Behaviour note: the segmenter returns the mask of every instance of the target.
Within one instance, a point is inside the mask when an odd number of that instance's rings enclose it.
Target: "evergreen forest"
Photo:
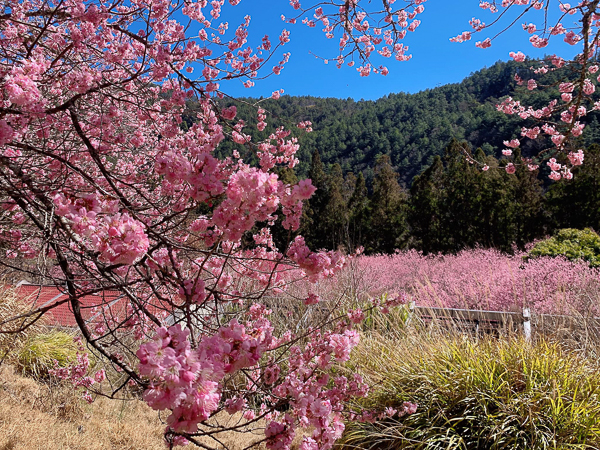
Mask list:
[[[522,126],[531,126],[533,122],[496,111],[496,105],[509,95],[535,108],[545,106],[558,92],[557,84],[571,78],[571,74],[563,70],[540,75],[532,74],[531,61],[519,62],[510,61],[497,63],[472,74],[460,83],[441,86],[414,94],[398,93],[373,101],[327,98],[283,96],[279,99],[261,99],[223,100],[223,108],[236,104],[238,114],[247,124],[243,131],[258,139],[265,139],[281,124],[291,128],[300,121],[312,121],[313,133],[295,131],[300,147],[297,166],[293,169],[279,169],[280,175],[287,183],[309,177],[318,190],[306,205],[300,231],[311,248],[353,250],[362,247],[366,253],[391,253],[398,249],[415,248],[427,253],[450,253],[473,247],[498,248],[509,252],[560,228],[600,228],[600,194],[596,185],[600,179],[600,119],[597,112],[588,113],[585,133],[576,144],[587,150],[584,165],[574,171],[574,180],[551,182],[547,179],[548,169],[542,164],[540,171],[528,172],[522,158],[534,159],[550,145],[542,140],[525,140],[510,160],[518,166],[516,173],[509,174],[502,168],[510,161],[502,155],[503,141],[519,137]],[[248,160],[255,158],[253,151],[229,142],[217,148],[222,157],[237,149]],[[530,91],[515,81],[515,74],[524,79],[534,77],[548,89]],[[262,132],[256,129],[256,104],[267,110],[267,126]],[[195,104],[190,103],[182,125],[185,129],[194,122]],[[288,232],[275,227],[275,240],[282,246],[290,237]],[[467,153],[491,168],[485,172],[465,159]]]

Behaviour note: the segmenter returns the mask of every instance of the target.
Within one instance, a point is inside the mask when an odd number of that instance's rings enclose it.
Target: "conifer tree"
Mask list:
[[[517,175],[507,173],[506,168],[507,160],[498,161],[495,157],[488,157],[487,162],[492,169],[486,172],[479,172],[476,176],[480,194],[477,204],[474,208],[473,240],[468,244],[469,248],[479,245],[485,247],[493,247],[508,251],[510,250],[517,233],[517,226],[516,222],[519,218],[518,213],[516,186],[518,182]]]
[[[349,218],[348,247],[351,251],[364,246],[365,235],[368,231],[368,212],[369,202],[368,193],[364,176],[360,171],[356,180],[353,192],[348,202]]]
[[[328,191],[327,202],[324,206],[323,210],[323,214],[320,221],[323,236],[325,244],[325,248],[332,249],[336,249],[346,242],[346,233],[348,216],[346,203],[343,197],[344,181],[342,170],[340,165],[336,163],[332,166],[329,174],[327,178]]]
[[[480,213],[477,207],[478,197],[482,195],[481,186],[476,183],[478,172],[464,157],[469,145],[465,142],[461,143],[454,138],[446,148],[444,157],[446,165],[446,193],[444,202],[441,206],[443,216],[442,226],[446,236],[440,251],[458,251],[466,247],[473,247],[477,242],[475,230],[477,226],[476,219]]]
[[[543,236],[547,233],[544,206],[544,198],[543,183],[538,177],[538,172],[528,170],[527,166],[521,157],[519,150],[515,150],[515,159],[517,166],[516,176],[517,180],[514,184],[515,200],[517,207],[516,216],[514,221],[515,225],[515,234],[511,242],[515,244],[520,248],[524,248],[527,243],[531,242],[535,239]]]
[[[303,221],[304,222],[300,231],[307,243],[312,248],[327,248],[327,240],[323,234],[323,219],[329,195],[327,175],[320,157],[319,151],[315,150],[312,156],[309,174],[309,178],[317,189],[309,201],[305,203]]]
[[[369,223],[368,236],[366,236],[366,250],[371,253],[391,253],[395,250],[405,246],[407,235],[406,209],[407,198],[398,182],[398,175],[392,166],[388,155],[380,155],[377,160],[373,185],[373,194],[369,203]]]
[[[444,199],[445,193],[444,188],[445,178],[444,167],[440,157],[436,156],[431,166],[413,180],[410,193],[408,217],[411,230],[411,245],[427,253],[437,252],[444,247],[443,241],[446,237],[443,232],[444,215]]]
[[[284,228],[283,223],[284,216],[282,207],[280,206],[277,212],[277,219],[271,228],[271,232],[275,244],[280,248],[286,248],[288,243],[293,241],[293,236],[300,232],[293,232]],[[287,167],[279,167],[276,171],[280,180],[284,183],[295,185],[299,181],[294,169]],[[301,219],[301,225],[307,220],[306,210],[303,208]],[[255,234],[260,228],[256,227],[250,235],[251,236]]]

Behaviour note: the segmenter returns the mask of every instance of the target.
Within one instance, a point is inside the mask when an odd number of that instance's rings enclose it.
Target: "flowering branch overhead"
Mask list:
[[[600,77],[595,77],[598,70],[597,55],[600,44],[600,20],[599,1],[580,1],[576,6],[560,1],[556,7],[548,0],[504,0],[500,2],[480,2],[480,7],[497,17],[488,24],[474,17],[470,22],[472,29],[450,39],[453,43],[471,40],[473,33],[481,33],[499,26],[503,19],[514,13],[515,19],[510,19],[510,24],[494,36],[477,42],[476,47],[489,48],[497,37],[513,27],[518,21],[535,18],[539,23],[523,23],[522,28],[529,36],[529,41],[532,46],[539,49],[547,47],[551,40],[561,39],[570,46],[580,46],[581,52],[569,61],[557,55],[547,56],[543,62],[534,64],[530,69],[534,77],[525,80],[515,73],[515,79],[518,85],[525,85],[529,91],[548,88],[553,86],[540,86],[537,77],[568,67],[577,76],[556,84],[561,94],[540,109],[522,105],[520,101],[507,96],[496,108],[507,114],[515,114],[524,119],[533,119],[536,123],[532,126],[523,126],[520,138],[511,140],[510,148],[519,148],[523,138],[534,139],[547,137],[553,145],[541,154],[556,154],[546,162],[551,171],[549,177],[554,180],[570,179],[574,176],[571,171],[574,166],[582,164],[584,156],[583,150],[577,147],[577,138],[582,134],[585,127],[584,119],[587,114],[600,108],[600,103],[594,96]],[[509,56],[519,62],[525,61],[526,55],[520,51],[510,51]],[[527,161],[527,168],[531,171],[537,170],[544,157],[537,157],[537,163]],[[511,161],[505,168],[509,173],[515,169]],[[512,153],[509,149],[503,151],[503,155],[510,157]],[[550,19],[555,8],[557,14],[554,22]],[[478,162],[486,171],[486,164]]]
[[[237,79],[250,88],[261,78],[281,73],[291,55],[284,51],[291,34],[285,29],[273,40],[264,35],[257,46],[249,45],[249,15],[232,31],[224,20],[224,8],[241,8],[242,1],[90,0],[4,0],[0,20],[0,169],[1,237],[7,267],[18,266],[63,289],[87,347],[143,389],[145,401],[155,409],[168,411],[166,437],[170,446],[216,435],[202,426],[218,413],[241,413],[250,425],[264,423],[264,441],[269,449],[288,449],[298,427],[307,430],[301,445],[302,450],[329,449],[341,435],[349,398],[368,393],[360,377],[344,375],[335,367],[347,361],[359,338],[352,326],[366,317],[361,309],[329,317],[320,326],[296,333],[276,328],[263,298],[283,292],[298,279],[316,282],[339,271],[349,258],[338,252],[312,252],[297,233],[304,203],[316,190],[309,179],[288,185],[279,178],[276,168],[297,165],[298,140],[282,126],[260,142],[253,139],[235,106],[222,107],[228,81]],[[339,52],[330,59],[338,65],[357,65],[360,76],[389,73],[387,67],[373,63],[373,58],[411,59],[402,40],[419,26],[424,0],[371,2],[355,0],[325,1],[310,9],[292,0],[285,26],[301,21],[308,27],[322,26],[326,39],[339,38]],[[561,6],[583,17],[580,31],[552,28],[575,45],[585,45],[578,62],[583,78],[561,88],[561,98],[540,111],[527,109],[510,98],[501,105],[502,110],[546,120],[542,126],[524,129],[524,136],[534,138],[545,132],[563,153],[569,138],[581,134],[586,101],[595,90],[593,55],[597,47],[597,2],[583,2],[575,8]],[[102,371],[94,378],[86,376],[87,359],[82,356],[74,367],[55,373],[89,390],[107,379]],[[217,158],[215,150],[226,140],[255,152],[257,165],[246,163],[236,149],[230,157]],[[82,299],[106,290],[119,291],[123,300],[86,305]],[[278,249],[270,230],[279,218],[289,237]],[[184,130],[182,117],[191,99],[197,104],[195,123]],[[257,129],[263,132],[269,119],[266,111],[257,107]],[[583,162],[584,152],[574,150],[566,154],[571,166]],[[309,293],[301,307],[321,306],[319,295]],[[545,119],[560,112],[566,132]],[[386,311],[402,301],[395,299],[370,306]],[[353,415],[368,421],[397,411]],[[565,162],[551,161],[555,172],[566,177]],[[50,309],[43,307],[31,310],[29,324]],[[524,5],[535,11],[540,3],[511,2],[503,7]],[[313,131],[308,121],[296,125],[304,132]],[[548,38],[543,34],[531,42],[539,46]],[[488,27],[474,20],[477,33]],[[516,148],[521,143],[512,139],[506,146]],[[234,388],[227,383],[237,376]]]

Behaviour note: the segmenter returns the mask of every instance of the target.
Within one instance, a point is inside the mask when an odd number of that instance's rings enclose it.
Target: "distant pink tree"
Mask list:
[[[493,249],[462,250],[454,255],[425,255],[415,250],[404,251],[391,255],[375,255],[358,257],[343,274],[348,278],[350,272],[356,276],[355,288],[360,294],[376,296],[388,292],[408,292],[417,306],[504,311],[519,311],[526,307],[538,314],[579,315],[584,317],[600,315],[598,304],[600,281],[598,269],[592,268],[584,261],[570,261],[564,258],[543,257],[524,261],[525,252],[508,255]]]
[[[332,372],[333,365],[345,362],[359,339],[351,324],[362,314],[330,316],[299,333],[276,332],[262,297],[286,289],[294,272],[314,282],[337,272],[346,258],[337,252],[311,252],[297,233],[303,203],[315,190],[308,179],[291,186],[280,181],[274,168],[295,165],[298,143],[289,130],[280,128],[263,141],[253,142],[234,106],[223,108],[220,103],[229,81],[236,78],[250,88],[257,79],[280,72],[290,56],[284,49],[291,36],[285,28],[275,39],[264,35],[254,47],[248,37],[249,15],[234,30],[221,18],[225,8],[244,8],[242,0],[167,0],[4,0],[0,24],[0,196],[3,224],[1,235],[7,258],[1,263],[49,279],[65,289],[84,342],[90,350],[126,375],[126,382],[142,386],[145,400],[153,409],[169,411],[165,435],[170,446],[191,442],[207,448],[196,436],[204,435],[219,445],[218,432],[242,429],[237,423],[228,427],[203,426],[216,414],[241,412],[249,425],[265,423],[263,441],[271,449],[288,449],[298,427],[308,430],[301,443],[302,450],[329,449],[342,433],[346,399],[367,393],[361,378]],[[328,59],[339,65],[356,65],[360,76],[389,73],[387,68],[372,61],[381,58],[410,59],[402,39],[419,26],[424,0],[368,2],[364,0],[325,1],[309,7],[292,0],[284,21],[322,28],[326,37],[339,39],[339,52]],[[584,18],[572,41],[585,47],[578,61],[583,75],[597,70],[589,64],[596,46],[596,0],[571,9]],[[109,289],[122,292],[128,305],[115,313],[107,303],[97,323],[85,322],[80,298]],[[593,90],[586,78],[562,90],[573,98],[563,100],[570,115],[565,122],[575,136],[583,100]],[[286,248],[275,248],[270,230],[280,209],[289,237]],[[16,323],[26,327],[49,309],[44,307],[0,324],[3,331]],[[86,388],[105,379],[103,371],[86,379],[84,359],[64,377],[80,375]],[[196,122],[185,132],[181,125],[188,100],[196,101]],[[231,157],[217,159],[214,150],[226,139],[238,145]],[[257,108],[258,129],[264,129],[268,113]],[[258,166],[250,166],[242,157],[250,151],[257,155]],[[515,7],[530,1],[511,1],[501,6]],[[584,155],[575,152],[568,157],[579,163]],[[118,385],[110,395],[115,397],[124,386]],[[297,124],[308,133],[311,123]],[[508,100],[504,109],[520,107]],[[304,303],[319,302],[313,294]],[[525,131],[532,138],[535,128]]]

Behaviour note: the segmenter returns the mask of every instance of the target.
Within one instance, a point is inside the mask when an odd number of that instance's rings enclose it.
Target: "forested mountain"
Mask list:
[[[450,253],[477,246],[494,247],[509,251],[561,228],[571,227],[600,229],[600,194],[596,195],[600,178],[600,145],[599,113],[589,113],[586,119],[588,125],[578,144],[587,151],[584,166],[575,168],[573,180],[553,183],[543,174],[548,169],[542,164],[541,173],[527,171],[521,158],[534,156],[550,143],[527,140],[514,153],[515,173],[506,173],[507,158],[502,156],[503,142],[520,136],[521,127],[533,123],[496,111],[496,105],[507,95],[539,109],[558,96],[557,83],[570,79],[570,74],[562,70],[538,76],[529,68],[533,62],[521,62],[500,62],[474,73],[460,83],[442,86],[414,94],[392,94],[375,101],[362,101],[284,96],[279,99],[246,99],[236,101],[238,117],[247,123],[243,131],[259,140],[266,138],[281,125],[293,130],[301,145],[298,155],[300,162],[295,169],[277,169],[284,182],[293,183],[299,179],[310,178],[318,189],[304,207],[300,231],[311,248],[344,248],[351,251],[362,246],[367,253],[388,253],[407,247],[416,248],[428,253]],[[237,149],[247,161],[255,157],[251,148],[229,143],[218,148],[221,157]],[[530,91],[514,82],[515,73],[525,80],[533,77],[548,89]],[[293,236],[277,224],[272,232],[279,248],[284,248]],[[257,103],[267,111],[267,127],[261,132],[257,130]],[[464,151],[471,151],[477,160],[491,168],[485,172],[465,160]],[[295,124],[306,119],[313,123],[314,132],[306,133],[295,128]],[[195,105],[191,104],[183,127],[193,123]],[[223,108],[234,104],[223,99]]]
[[[248,125],[243,131],[263,139],[278,126],[285,125],[292,128],[299,121],[310,120],[313,124],[314,133],[297,133],[301,147],[298,155],[300,162],[295,173],[300,179],[308,176],[311,155],[318,149],[323,165],[339,164],[344,174],[350,171],[355,173],[362,172],[371,188],[376,163],[379,155],[388,155],[391,164],[399,174],[401,186],[409,187],[412,179],[432,163],[436,155],[441,156],[452,138],[468,142],[473,150],[480,146],[485,154],[500,157],[503,140],[519,136],[520,128],[527,123],[516,116],[508,116],[496,110],[495,106],[503,96],[510,95],[536,107],[546,105],[553,93],[551,89],[529,91],[514,81],[516,72],[524,79],[535,77],[539,84],[550,85],[570,75],[562,70],[541,76],[534,75],[529,68],[532,61],[519,62],[499,62],[472,74],[460,83],[441,86],[413,94],[400,93],[392,94],[374,101],[359,101],[328,98],[282,96],[279,100],[260,99],[260,105],[268,111],[267,128],[262,132],[256,131],[256,108],[249,106],[256,104],[257,99],[244,99],[235,103],[238,109],[238,117],[244,119]],[[587,146],[599,139],[598,115],[594,113],[586,117],[591,126],[586,132],[583,145]],[[525,157],[540,150],[540,143],[527,142],[522,150]],[[222,146],[220,151],[227,154],[233,149],[229,146]],[[193,119],[193,112],[186,120],[191,123]]]

